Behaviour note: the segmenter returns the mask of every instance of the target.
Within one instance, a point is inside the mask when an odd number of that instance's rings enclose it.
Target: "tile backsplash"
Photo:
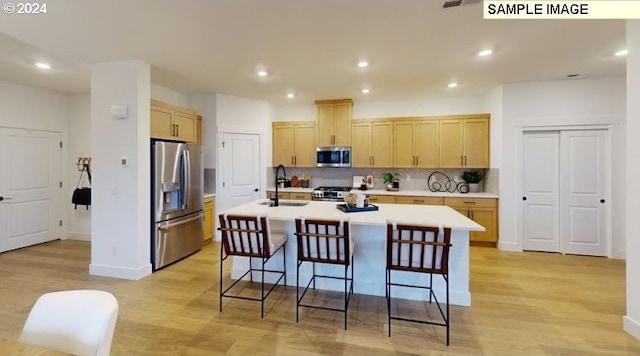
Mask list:
[[[204,186],[204,193],[206,194],[210,194],[215,193],[215,186],[216,188],[215,181],[215,169],[204,168],[203,180]]]
[[[395,173],[399,174],[400,182],[400,188],[406,190],[429,190],[428,186],[428,182],[430,175],[435,172],[434,177],[444,186],[447,177],[451,180],[461,176],[464,171],[469,169],[413,169],[409,168],[405,169],[383,168],[319,168],[313,167],[309,168],[287,167],[286,172],[288,177],[296,176],[301,179],[304,174],[311,174],[310,188],[321,186],[352,186],[353,180],[353,176],[362,176],[373,175],[373,189],[384,189],[382,177],[382,173],[387,172]],[[483,187],[482,191],[491,193],[498,194],[498,187],[499,169],[485,169],[486,176],[482,183]],[[267,185],[269,188],[274,186],[274,171],[273,167],[267,167]]]

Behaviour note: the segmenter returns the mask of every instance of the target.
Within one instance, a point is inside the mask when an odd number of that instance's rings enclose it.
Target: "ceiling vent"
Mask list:
[[[457,7],[467,5],[478,4],[482,1],[480,0],[449,0],[444,2],[443,7],[445,9],[453,7]]]

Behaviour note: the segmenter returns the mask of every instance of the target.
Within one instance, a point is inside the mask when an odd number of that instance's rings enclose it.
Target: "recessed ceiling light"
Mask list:
[[[448,88],[454,88],[458,86],[459,85],[455,82],[452,82],[448,84]]]
[[[265,70],[259,70],[257,73],[257,75],[261,77],[265,77],[269,75],[269,73]]]
[[[37,62],[39,63],[35,63],[35,66],[41,69],[51,69],[51,66],[47,63],[41,62]]]
[[[370,64],[366,61],[361,61],[357,63],[358,67],[363,68],[367,67]]]
[[[616,52],[615,51],[615,56],[626,56],[628,53],[627,49],[622,49],[624,50],[620,50]]]
[[[483,57],[491,55],[494,52],[490,49],[486,49],[477,53],[477,55]]]
[[[369,90],[371,89],[365,88],[360,91],[364,94],[367,94],[371,91]]]
[[[295,95],[294,93],[290,93],[286,94],[286,97],[290,99],[292,99],[296,96]]]

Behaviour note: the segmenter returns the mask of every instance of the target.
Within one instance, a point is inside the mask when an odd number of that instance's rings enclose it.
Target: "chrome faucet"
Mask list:
[[[274,197],[272,206],[278,207],[279,206],[278,189],[279,184],[278,181],[278,173],[281,168],[283,172],[283,176],[284,176],[286,180],[286,172],[285,167],[281,164],[282,165],[278,165],[275,171],[275,197]]]

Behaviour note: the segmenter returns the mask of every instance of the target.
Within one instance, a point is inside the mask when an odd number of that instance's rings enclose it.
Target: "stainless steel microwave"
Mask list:
[[[328,147],[316,147],[316,167],[351,167],[351,146],[332,146]]]

